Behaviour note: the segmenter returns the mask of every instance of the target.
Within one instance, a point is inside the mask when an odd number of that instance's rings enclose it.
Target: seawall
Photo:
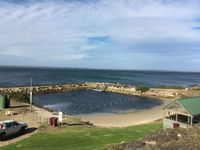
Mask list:
[[[162,89],[150,88],[150,90],[146,92],[141,92],[136,90],[136,86],[110,83],[89,82],[88,82],[84,83],[68,84],[46,85],[33,86],[33,93],[36,94],[54,93],[59,92],[65,92],[75,90],[102,90],[110,92],[114,92],[132,95],[147,97],[169,98],[178,98],[180,97],[180,93],[186,90],[167,89]],[[0,92],[1,91],[6,93],[19,92],[26,94],[29,94],[30,90],[30,87],[26,86],[22,86],[24,87],[4,87],[0,88]]]

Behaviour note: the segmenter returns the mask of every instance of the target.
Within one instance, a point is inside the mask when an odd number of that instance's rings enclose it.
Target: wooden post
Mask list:
[[[191,116],[191,125],[193,125],[193,116]]]

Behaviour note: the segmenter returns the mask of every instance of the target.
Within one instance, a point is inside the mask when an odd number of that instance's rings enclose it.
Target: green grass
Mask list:
[[[111,144],[119,143],[123,141],[130,141],[141,138],[150,133],[154,131],[158,130],[162,128],[162,123],[160,122],[156,122],[152,123],[134,126],[121,128],[104,128],[84,127],[82,126],[72,127],[50,128],[41,127],[39,133],[36,134],[26,139],[16,143],[3,147],[0,148],[2,150],[19,150],[17,149],[24,150],[87,150],[100,149],[107,146]]]

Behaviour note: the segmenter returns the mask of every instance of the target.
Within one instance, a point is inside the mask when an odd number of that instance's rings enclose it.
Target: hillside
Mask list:
[[[119,144],[113,145],[102,150],[199,150],[200,148],[200,127],[196,128],[184,129],[163,129],[159,131],[157,131],[141,139],[135,141],[129,142],[121,142],[121,144]]]

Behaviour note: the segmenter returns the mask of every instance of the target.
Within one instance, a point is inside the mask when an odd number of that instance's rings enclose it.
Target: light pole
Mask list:
[[[31,77],[31,81],[30,94],[30,109],[32,112],[32,90],[33,92],[32,83],[32,79]]]

